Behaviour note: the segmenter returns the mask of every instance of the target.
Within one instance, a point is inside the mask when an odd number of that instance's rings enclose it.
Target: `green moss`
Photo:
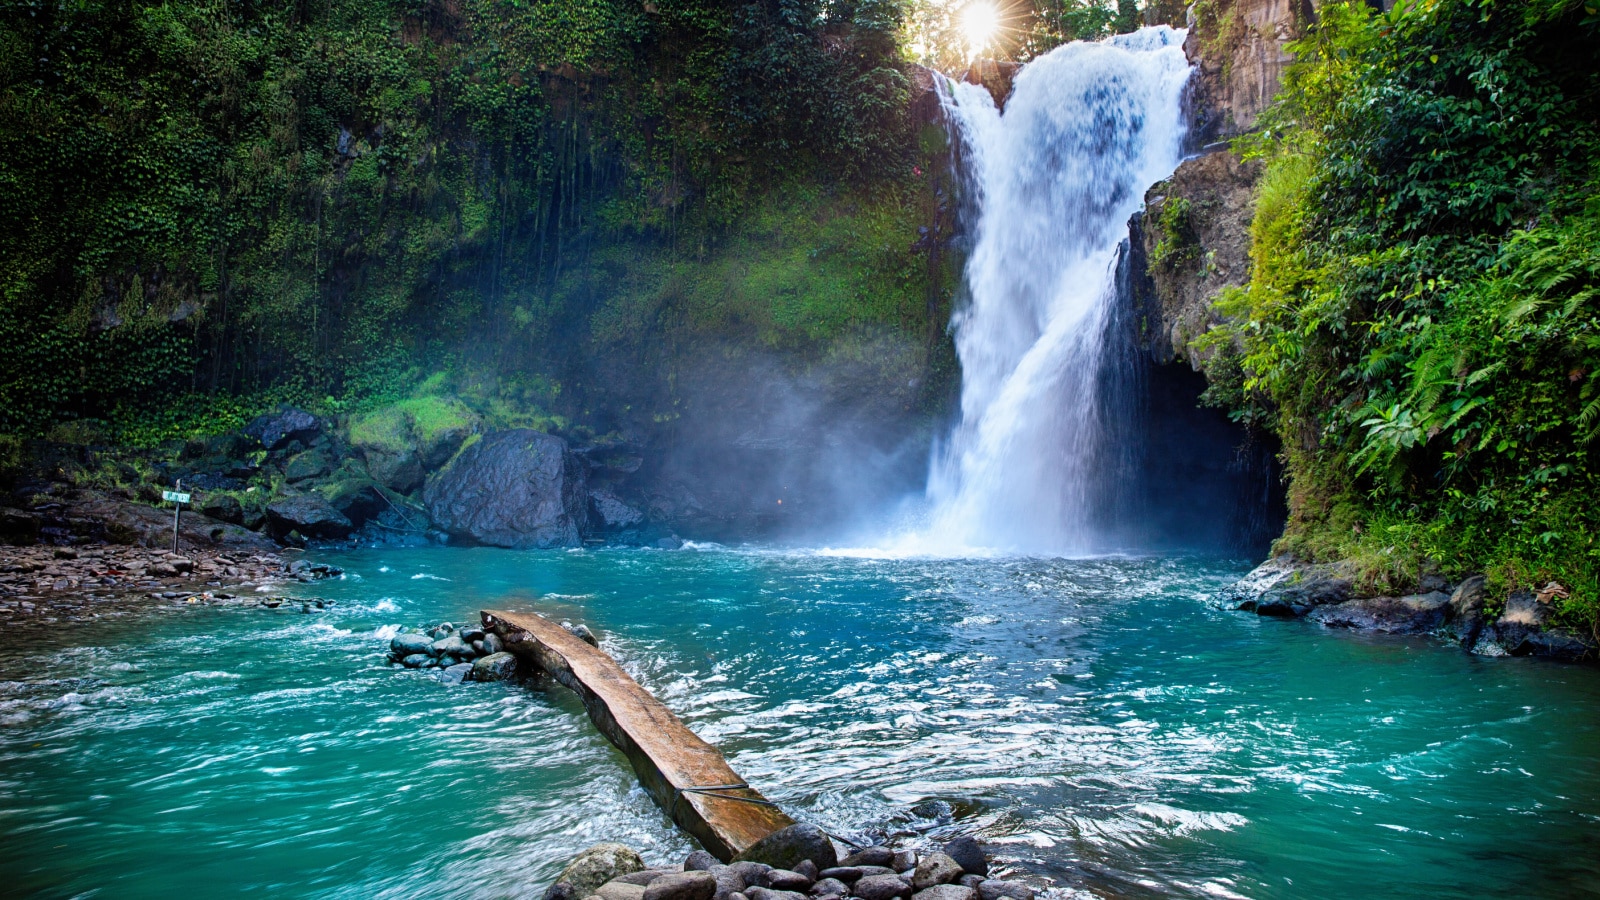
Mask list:
[[[479,417],[458,399],[433,395],[410,398],[367,412],[351,416],[348,427],[348,437],[352,445],[394,453],[429,445],[447,433],[469,431],[479,423]]]
[[[396,404],[351,417],[348,430],[349,441],[354,447],[379,450],[390,453],[400,453],[413,446],[410,422],[404,411]]]
[[[1173,268],[1198,257],[1199,244],[1192,218],[1192,204],[1188,199],[1180,197],[1169,197],[1162,202],[1160,213],[1156,221],[1158,240],[1150,255],[1150,265]]]
[[[409,421],[414,435],[424,444],[430,444],[448,432],[466,432],[477,426],[478,418],[467,406],[458,400],[436,396],[425,396],[411,399],[398,404]]]
[[[676,319],[697,333],[729,339],[749,339],[768,347],[792,350],[815,350],[861,326],[885,326],[919,332],[927,318],[927,260],[915,248],[919,228],[926,220],[915,175],[909,184],[824,192],[806,184],[794,184],[766,195],[727,236],[698,259],[690,262],[658,249],[621,246],[597,254],[592,270],[572,275],[563,287],[572,294],[589,293],[597,276],[617,288],[591,320],[592,335],[603,345],[627,344],[649,336],[664,318]]]
[[[20,469],[23,462],[23,444],[21,439],[14,435],[8,434],[0,434],[0,476],[8,475]]]

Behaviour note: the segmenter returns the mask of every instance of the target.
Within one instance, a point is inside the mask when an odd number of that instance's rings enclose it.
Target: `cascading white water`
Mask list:
[[[979,551],[1066,555],[1102,550],[1094,528],[1097,487],[1110,452],[1101,383],[1107,365],[1105,341],[1120,245],[1148,187],[1171,174],[1181,159],[1185,125],[1182,96],[1191,71],[1181,46],[1185,33],[1161,25],[1096,43],[1069,43],[1023,67],[1002,114],[984,87],[955,83],[945,94],[945,112],[956,127],[964,160],[964,180],[977,212],[965,278],[970,300],[952,319],[962,371],[961,422],[934,454],[928,489],[932,518],[913,542],[919,552],[946,554]]]

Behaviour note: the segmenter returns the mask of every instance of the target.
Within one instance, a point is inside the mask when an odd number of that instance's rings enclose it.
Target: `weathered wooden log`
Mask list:
[[[694,734],[668,709],[630,677],[607,653],[589,645],[558,624],[536,614],[482,611],[483,627],[498,634],[510,651],[547,672],[559,682],[577,693],[599,730],[628,757],[644,787],[663,810],[709,852],[726,862],[768,835],[795,822],[748,785],[728,765],[721,753]]]

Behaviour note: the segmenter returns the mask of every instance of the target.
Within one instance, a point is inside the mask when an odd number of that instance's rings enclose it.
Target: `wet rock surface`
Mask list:
[[[805,823],[798,823],[775,832],[753,845],[737,857],[738,861],[759,862],[777,869],[790,869],[808,859],[821,871],[837,866],[837,852],[828,836],[817,826]]]
[[[919,861],[912,877],[912,887],[919,891],[938,885],[954,883],[965,873],[963,867],[948,855],[942,852],[924,855]]]
[[[1443,625],[1449,612],[1450,596],[1442,591],[1402,597],[1384,597],[1362,598],[1316,607],[1308,614],[1308,618],[1329,627],[1341,627],[1396,634],[1420,634],[1435,631]]]
[[[1353,578],[1339,566],[1320,564],[1305,564],[1285,555],[1268,561],[1222,592],[1221,599],[1232,608],[1265,616],[1296,617],[1305,615],[1317,606],[1350,600],[1353,590]]]
[[[81,545],[67,547],[0,545],[0,622],[22,627],[30,624],[51,625],[127,615],[152,607],[193,606],[231,606],[311,612],[329,609],[334,602],[317,598],[289,598],[274,591],[290,582],[313,581],[342,574],[339,569],[299,560],[287,560],[278,555],[235,551],[185,549],[179,552],[121,545]]]
[[[512,548],[547,548],[579,545],[587,519],[584,473],[563,439],[523,428],[491,434],[464,449],[455,460],[428,482],[422,496],[432,521],[453,536],[482,544]]]
[[[711,900],[716,892],[717,880],[711,873],[703,871],[686,871],[681,873],[667,874],[653,880],[642,891],[643,900]]]
[[[1035,889],[1027,884],[979,875],[969,869],[989,872],[991,862],[976,839],[960,835],[942,846],[924,851],[877,846],[853,848],[840,865],[819,866],[816,857],[838,863],[838,852],[829,836],[815,825],[800,823],[771,834],[726,866],[704,850],[693,851],[679,867],[647,869],[616,849],[622,845],[602,844],[581,853],[546,891],[543,900],[585,900],[591,896],[607,900],[821,900],[829,897],[858,900],[1035,900]],[[751,858],[800,859],[788,868]]]
[[[423,628],[415,628],[393,635],[388,644],[388,662],[412,669],[435,670],[438,678],[448,684],[461,684],[465,682],[490,682],[515,680],[522,674],[521,663],[512,653],[505,652],[498,636],[485,633],[481,627],[471,626],[458,629],[453,623],[445,622]]]
[[[944,850],[945,855],[956,862],[968,876],[986,876],[989,871],[986,857],[976,839],[970,836],[959,836],[947,843]]]
[[[1600,655],[1600,645],[1593,635],[1585,635],[1561,628],[1555,624],[1555,611],[1550,599],[1532,591],[1517,591],[1508,596],[1503,613],[1494,621],[1485,625],[1473,648],[1477,654],[1493,656],[1540,656],[1566,661],[1595,661]]]
[[[572,895],[581,898],[593,895],[605,884],[620,876],[644,870],[645,866],[638,853],[624,845],[615,843],[602,843],[591,847],[579,854],[557,877],[556,884],[545,896],[549,900],[558,886],[565,884]]]
[[[1559,585],[1547,585],[1543,591],[1514,591],[1506,598],[1499,616],[1488,615],[1496,602],[1483,575],[1470,576],[1453,586],[1437,574],[1421,578],[1424,592],[1398,597],[1358,597],[1348,568],[1337,564],[1308,564],[1284,555],[1266,562],[1218,594],[1217,600],[1227,608],[1269,616],[1306,619],[1330,628],[1399,635],[1433,635],[1483,656],[1534,656],[1572,662],[1600,661],[1600,639],[1561,627],[1553,601],[1566,590]]]
[[[321,497],[310,495],[292,496],[271,503],[267,508],[267,514],[276,534],[286,534],[294,530],[308,537],[335,539],[347,536],[354,530],[354,523]]]
[[[258,417],[245,426],[242,433],[256,440],[268,451],[282,449],[293,441],[313,439],[322,429],[321,423],[316,416],[304,410],[285,406]]]

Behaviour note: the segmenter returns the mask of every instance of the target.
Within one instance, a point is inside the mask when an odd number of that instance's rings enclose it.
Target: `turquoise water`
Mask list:
[[[1206,597],[1246,568],[1239,562],[1194,559],[925,561],[744,550],[528,552],[428,548],[325,554],[351,575],[303,591],[340,601],[332,613],[223,609],[184,610],[130,625],[79,627],[0,652],[0,894],[48,897],[534,897],[578,848],[618,839],[661,861],[691,849],[640,791],[621,756],[596,735],[571,695],[504,685],[451,686],[383,664],[387,627],[471,619],[484,606],[531,609],[590,622],[627,667],[772,799],[840,834],[927,840],[963,830],[984,834],[1013,870],[1052,879],[1067,896],[1460,897],[1506,892],[1532,898],[1600,894],[1600,671],[1531,661],[1475,659],[1426,640],[1370,638],[1219,610]]]

